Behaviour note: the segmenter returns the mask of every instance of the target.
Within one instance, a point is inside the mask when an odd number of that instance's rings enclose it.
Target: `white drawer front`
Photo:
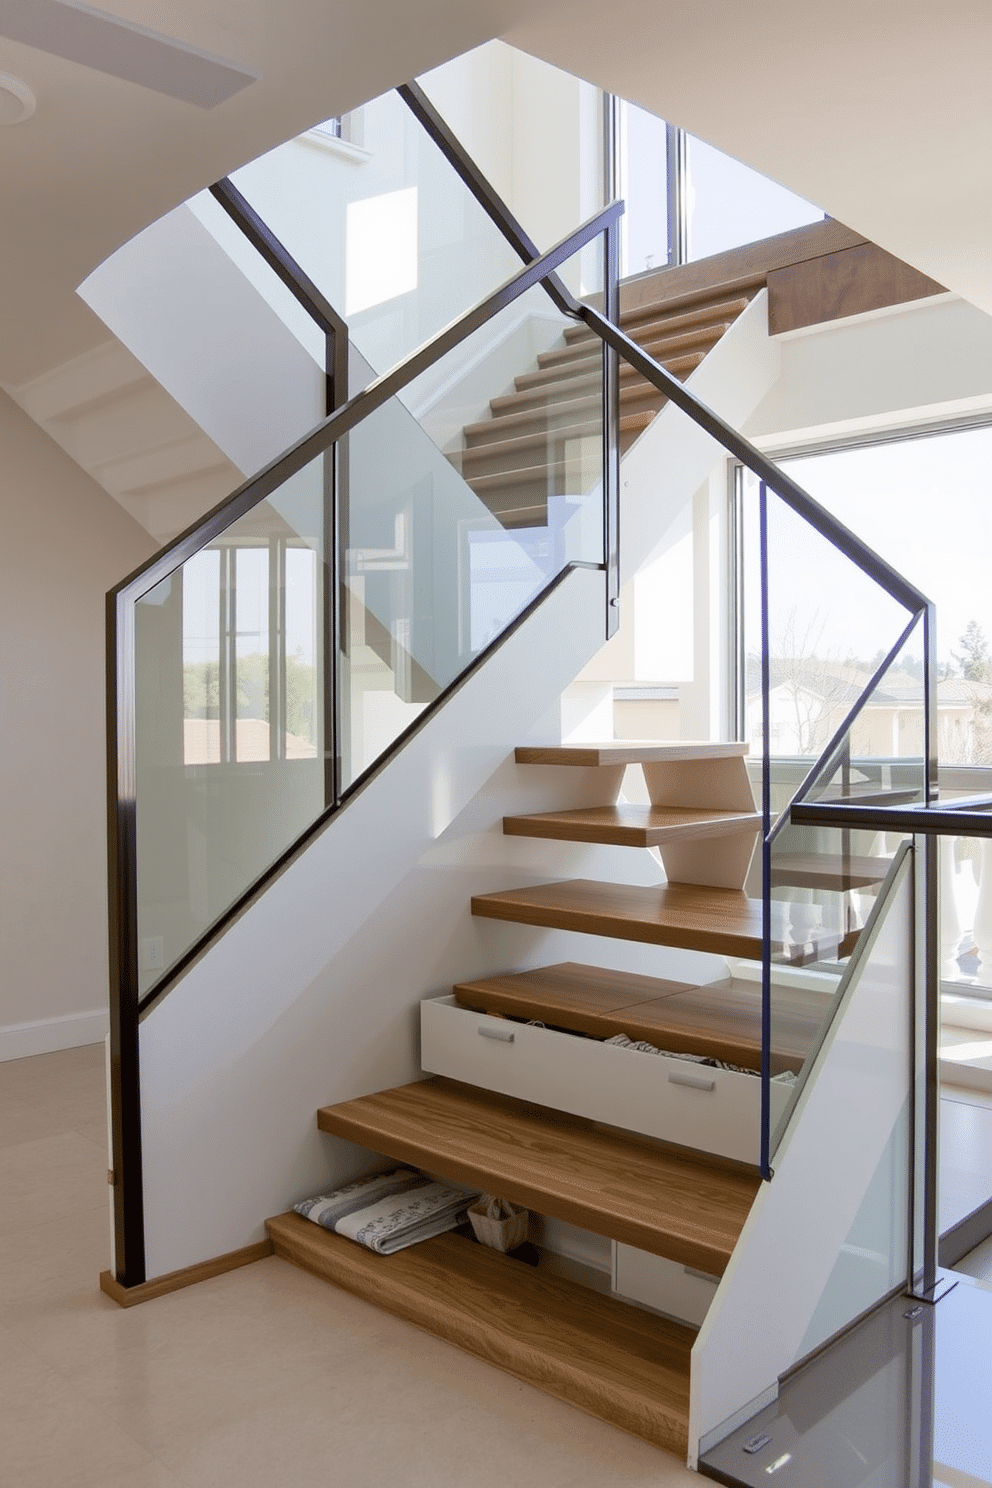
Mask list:
[[[642,1303],[694,1326],[701,1326],[718,1286],[719,1278],[708,1276],[671,1260],[648,1253],[619,1242],[613,1242],[613,1290],[620,1297]]]
[[[421,1003],[422,1067],[426,1071],[629,1130],[749,1163],[759,1162],[760,1081],[754,1077],[693,1064],[472,1012],[460,1007],[451,994]],[[788,1088],[772,1085],[772,1124],[776,1122],[788,1100]]]

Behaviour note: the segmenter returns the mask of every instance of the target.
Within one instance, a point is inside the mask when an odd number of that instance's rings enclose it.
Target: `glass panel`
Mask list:
[[[525,295],[347,436],[346,477],[342,484],[346,537],[343,575],[347,596],[347,622],[342,663],[342,782],[346,786],[365,770],[446,686],[472,661],[571,560],[602,562],[603,354],[599,341],[565,343],[564,332],[574,328],[539,287]]]
[[[771,789],[773,817],[783,810],[909,623],[909,612],[769,491],[768,522]],[[881,685],[851,739],[853,751],[874,762],[875,780],[884,760],[900,782],[909,773],[918,789],[922,707],[922,632],[887,673],[888,692]],[[763,721],[761,683],[760,560],[758,481],[744,471],[741,515],[743,556],[744,733],[754,762],[761,758]]]
[[[979,425],[940,433],[821,452],[780,462],[786,472],[887,558],[936,603],[938,618],[938,749],[941,765],[992,765],[992,590],[987,581],[986,545],[962,540],[962,533],[981,533],[987,521],[988,473],[992,459],[992,425]]]
[[[148,991],[318,816],[333,797],[329,766],[337,737],[342,786],[352,783],[569,562],[603,562],[603,350],[537,288],[515,300],[493,320],[240,519],[136,603],[137,906],[141,994]],[[333,736],[328,710],[332,688],[322,645],[329,626],[325,538],[329,523],[332,463],[340,502],[342,620],[338,732]]]
[[[142,995],[310,824],[324,807],[322,660],[317,637],[323,602],[324,457],[320,457],[136,603],[137,904],[140,990]]]
[[[685,139],[687,166],[685,197],[688,241],[686,259],[693,261],[823,219],[825,214],[818,208],[736,160],[698,139],[687,135]]]
[[[429,98],[523,228],[542,251],[547,250],[600,210],[605,204],[603,96],[600,89],[548,63],[495,40],[431,71],[419,80]],[[575,294],[592,293],[600,284],[582,285],[582,274],[590,271],[598,279],[598,268],[592,255],[569,267],[566,280]]]
[[[386,371],[518,270],[521,262],[400,98],[392,91],[345,117],[351,143],[314,130],[289,142],[237,171],[232,179],[340,314],[347,318],[353,343],[373,374]]]

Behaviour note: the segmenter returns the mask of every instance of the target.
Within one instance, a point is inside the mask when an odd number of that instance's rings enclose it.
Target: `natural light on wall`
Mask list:
[[[348,203],[346,222],[346,267],[345,313],[348,317],[416,289],[418,281],[418,192],[416,186]]]

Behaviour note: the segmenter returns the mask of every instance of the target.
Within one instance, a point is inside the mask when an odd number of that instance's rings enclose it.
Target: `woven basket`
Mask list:
[[[527,1241],[529,1216],[527,1210],[518,1208],[504,1200],[496,1200],[484,1194],[467,1212],[478,1242],[502,1252],[510,1252]],[[490,1210],[504,1213],[508,1208],[512,1211],[507,1218],[490,1218]]]

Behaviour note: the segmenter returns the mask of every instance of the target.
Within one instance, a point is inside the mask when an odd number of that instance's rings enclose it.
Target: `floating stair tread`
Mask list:
[[[438,1175],[501,1196],[534,1211],[717,1275],[724,1271],[760,1183],[754,1171],[588,1123],[575,1117],[437,1076],[318,1110],[320,1130]]]
[[[380,1256],[291,1212],[266,1221],[276,1254],[541,1389],[682,1458],[688,1445],[689,1366],[694,1330],[516,1261],[460,1235],[446,1234],[386,1257]]]
[[[761,827],[761,813],[693,808],[674,808],[622,803],[610,805],[556,812],[504,817],[503,828],[505,834],[531,837],[638,847],[656,847],[675,840],[713,836],[722,837],[742,831],[753,833]]]
[[[620,1009],[629,1009],[694,989],[694,984],[673,981],[568,962],[518,973],[513,973],[457,984],[453,990],[458,1004],[487,1013],[499,1013],[527,1020],[538,1019],[555,1026],[598,1036],[609,1036],[622,1029],[610,1026],[610,1034],[602,1034],[611,1016]]]
[[[515,750],[515,762],[520,764],[593,766],[646,763],[685,762],[694,760],[731,758],[748,754],[748,745],[742,742],[726,741],[678,741],[667,743],[652,741],[620,740],[586,744],[535,746],[518,746]]]
[[[886,878],[892,859],[887,857],[814,854],[804,855],[772,856],[771,880],[773,887],[792,887],[838,891],[861,890],[878,887]]]
[[[758,960],[762,952],[762,905],[739,891],[677,882],[646,886],[573,879],[475,896],[470,903],[474,915],[521,923]],[[791,905],[772,902],[771,953],[790,959],[785,933]],[[839,934],[826,929],[817,931],[819,955],[835,948]],[[814,951],[803,946],[795,948],[794,959],[810,960]]]
[[[749,1068],[761,1067],[761,992],[759,983],[732,979],[701,985],[673,983],[568,963],[532,971],[460,984],[453,989],[457,1003],[479,1012],[540,1021],[550,1026],[605,1039],[621,1033],[672,1052],[704,1055]],[[823,993],[776,986],[773,996],[773,1074],[785,1069],[798,1070],[817,1037],[827,1005]]]

